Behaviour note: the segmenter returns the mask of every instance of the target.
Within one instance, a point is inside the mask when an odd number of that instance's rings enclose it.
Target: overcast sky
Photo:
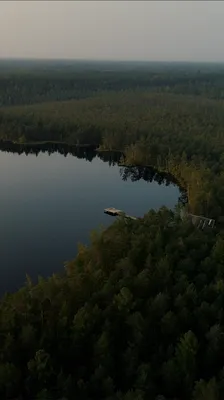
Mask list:
[[[103,0],[99,1],[20,1],[0,1],[0,58],[4,57],[100,59],[141,60],[224,61],[224,1],[218,1],[149,1],[107,1]]]

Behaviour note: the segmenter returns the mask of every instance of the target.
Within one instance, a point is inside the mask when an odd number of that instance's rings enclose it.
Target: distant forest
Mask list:
[[[81,62],[64,61],[59,62],[53,61],[10,61],[0,61],[0,106],[8,105],[33,104],[38,102],[57,101],[86,98],[103,91],[144,90],[159,91],[178,94],[199,95],[217,99],[224,99],[224,72],[223,65],[203,64],[173,63],[156,63],[138,62],[134,63],[122,62],[118,63],[114,62]]]
[[[80,245],[77,258],[65,264],[65,272],[45,280],[40,277],[37,285],[33,284],[28,276],[25,286],[14,294],[6,294],[0,303],[0,399],[103,400],[222,400],[224,396],[224,311],[224,65],[175,63],[129,63],[50,61],[6,61],[0,61],[0,147],[6,151],[38,153],[41,145],[48,152],[58,151],[65,155],[69,152],[78,157],[85,157],[91,161],[97,148],[99,157],[111,162],[110,151],[120,150],[121,175],[123,179],[165,179],[170,175],[184,190],[187,211],[215,219],[215,228],[198,229],[186,218],[181,218],[179,206],[173,211],[163,208],[157,212],[150,210],[143,218],[133,221],[122,216],[104,232],[96,231],[91,234],[92,243],[90,247]],[[84,149],[87,144],[90,151],[87,156]]]

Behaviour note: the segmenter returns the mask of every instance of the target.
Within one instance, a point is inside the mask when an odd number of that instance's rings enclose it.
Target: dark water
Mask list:
[[[137,168],[127,169],[118,167],[111,156],[105,155],[106,161],[96,157],[94,152],[81,150],[76,156],[67,153],[66,157],[56,152],[51,154],[39,152],[35,154],[22,154],[0,151],[0,185],[1,189],[0,208],[0,294],[17,289],[24,283],[26,273],[34,279],[39,275],[46,277],[55,272],[62,271],[64,261],[74,258],[76,254],[78,242],[89,243],[89,235],[90,231],[102,225],[106,227],[113,222],[113,218],[102,213],[105,207],[115,207],[123,210],[129,214],[137,216],[142,216],[151,208],[157,209],[163,205],[173,208],[177,202],[180,194],[178,187],[162,176],[147,168]]]

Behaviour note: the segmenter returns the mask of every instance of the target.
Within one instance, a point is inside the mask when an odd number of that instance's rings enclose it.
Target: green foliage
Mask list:
[[[223,361],[224,339],[224,246],[222,229],[224,210],[224,137],[224,107],[221,101],[224,93],[222,68],[217,66],[157,65],[110,65],[102,63],[100,68],[89,64],[55,65],[53,61],[48,64],[29,64],[29,68],[18,63],[16,71],[8,64],[0,63],[0,93],[2,105],[0,116],[0,139],[14,141],[13,147],[25,152],[24,142],[51,141],[51,152],[58,146],[55,142],[66,142],[61,153],[66,154],[70,144],[91,144],[105,150],[120,149],[123,153],[123,167],[119,170],[124,181],[129,177],[134,181],[142,177],[150,182],[155,176],[155,169],[138,168],[138,165],[152,165],[165,174],[172,174],[186,191],[188,199],[188,210],[217,218],[220,230],[198,230],[183,217],[184,209],[151,211],[141,219],[128,221],[122,216],[104,232],[92,234],[92,245],[88,248],[80,244],[77,258],[65,265],[65,274],[45,280],[41,278],[35,286],[28,276],[26,286],[14,294],[5,296],[0,303],[0,398],[11,399],[152,400],[218,400],[224,397],[224,376]],[[75,156],[83,156],[82,150],[75,150]]]
[[[157,213],[150,211],[142,220],[130,221],[128,228],[124,218],[119,219],[102,234],[93,234],[91,247],[80,246],[77,258],[66,266],[66,275],[54,276],[47,280],[41,279],[36,286],[30,281],[21,291],[3,298],[0,304],[1,357],[0,376],[0,388],[1,398],[20,397],[25,398],[74,399],[153,399],[218,399],[223,393],[222,351],[224,347],[223,302],[223,285],[220,274],[219,249],[222,237],[213,232],[203,232],[177,219],[174,213],[164,208]],[[213,268],[207,273],[209,264]]]
[[[219,400],[218,387],[216,380],[214,378],[207,382],[200,380],[200,381],[196,383],[195,388],[193,400]]]

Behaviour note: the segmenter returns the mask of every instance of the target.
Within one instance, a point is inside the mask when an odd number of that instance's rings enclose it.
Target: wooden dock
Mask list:
[[[215,220],[213,219],[202,216],[200,216],[192,214],[188,214],[188,217],[195,226],[201,229],[208,228],[214,228],[215,224]]]
[[[127,218],[134,220],[137,220],[138,218],[134,216],[127,215],[126,213],[121,210],[111,207],[110,208],[106,208],[104,209],[104,213],[105,213],[112,216],[119,216],[123,215],[126,219]]]
[[[196,215],[186,212],[186,210],[182,210],[180,214],[182,220],[185,218],[189,219],[193,225],[200,229],[210,228],[214,228],[215,224],[215,220],[213,219],[202,216]],[[141,219],[127,214],[124,211],[117,209],[113,207],[109,207],[104,209],[104,213],[105,213],[112,216],[123,216],[128,219],[136,220]]]
[[[198,228],[204,230],[202,229],[209,228],[214,228],[215,226],[215,220],[210,218],[199,215],[188,213],[186,209],[182,209],[180,213],[180,216],[182,220],[184,219],[188,219],[194,225]]]
[[[120,210],[113,207],[108,208],[104,209],[104,213],[105,213],[112,216],[117,216],[122,214],[123,212]]]

